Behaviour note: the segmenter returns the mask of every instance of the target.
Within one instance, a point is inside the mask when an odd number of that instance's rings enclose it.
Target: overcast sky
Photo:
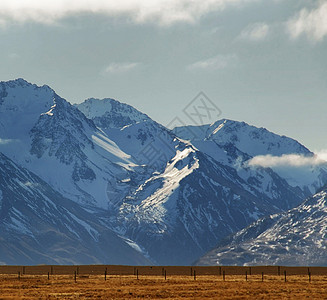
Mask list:
[[[297,139],[312,150],[326,149],[325,131],[327,124],[327,1],[311,0],[151,0],[55,0],[0,0],[0,80],[4,81],[21,77],[33,83],[49,85],[61,96],[73,103],[81,102],[89,97],[110,97],[132,105],[164,125],[177,116],[185,122],[192,123],[183,116],[183,110],[200,91],[204,92],[222,113],[220,117],[244,121]]]

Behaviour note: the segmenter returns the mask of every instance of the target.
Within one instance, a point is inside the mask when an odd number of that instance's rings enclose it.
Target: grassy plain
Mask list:
[[[265,275],[262,283],[262,275],[247,275],[247,282],[245,275],[226,275],[224,282],[222,276],[206,275],[196,276],[196,281],[193,276],[167,276],[166,281],[164,276],[139,275],[139,279],[134,275],[108,275],[105,282],[104,275],[90,275],[84,274],[76,275],[76,283],[74,274],[70,275],[50,275],[48,280],[48,275],[21,275],[19,280],[16,274],[0,275],[0,299],[135,299],[254,299],[327,299],[327,276],[323,275],[312,276],[310,284],[307,275],[297,275],[287,276],[287,283],[284,276],[270,275]]]

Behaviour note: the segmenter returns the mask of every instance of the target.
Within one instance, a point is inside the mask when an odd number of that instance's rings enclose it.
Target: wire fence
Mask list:
[[[254,280],[260,280],[262,281],[275,279],[287,281],[293,276],[299,276],[311,282],[315,276],[327,276],[327,267],[299,267],[277,266],[212,266],[208,267],[194,266],[135,266],[113,265],[49,265],[27,266],[9,266],[0,266],[0,275],[4,276],[6,275],[15,276],[19,279],[27,278],[29,276],[47,276],[48,279],[61,275],[73,276],[75,281],[79,278],[90,278],[90,276],[103,276],[105,281],[111,276],[133,276],[137,279],[146,276],[160,276],[165,279],[175,276],[186,276],[196,280],[203,276],[214,276],[223,281],[232,280],[243,280],[247,281]]]

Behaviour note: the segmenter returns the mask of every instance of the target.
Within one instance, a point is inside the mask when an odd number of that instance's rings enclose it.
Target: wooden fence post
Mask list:
[[[287,275],[286,270],[284,270],[284,275],[285,279],[284,279],[286,283],[287,281]]]

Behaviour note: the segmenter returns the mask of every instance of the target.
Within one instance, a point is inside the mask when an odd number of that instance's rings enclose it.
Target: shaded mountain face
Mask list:
[[[149,260],[145,258],[141,252],[136,250],[130,246],[131,242],[118,236],[112,231],[101,224],[95,216],[83,209],[77,204],[65,198],[53,189],[36,175],[20,167],[0,152],[0,226],[1,230],[0,241],[0,264],[110,264],[150,264]]]
[[[253,188],[237,174],[233,168],[220,164],[204,154],[190,148],[180,152],[169,162],[165,171],[151,178],[138,188],[133,195],[124,199],[124,203],[120,206],[118,218],[120,224],[124,224],[124,234],[145,247],[158,264],[188,264],[195,260],[202,253],[215,246],[217,242],[226,236],[246,226],[257,219],[272,212],[282,211],[277,202],[273,202],[271,198]],[[290,189],[285,181],[278,186],[284,193],[296,199],[296,193]]]
[[[326,250],[327,248],[327,233],[326,229],[327,225],[327,189],[325,189],[309,198],[299,206],[287,212],[273,215],[259,220],[248,227],[231,236],[223,241],[214,249],[205,255],[197,261],[197,265],[214,265],[218,264],[239,265],[280,265],[299,266],[303,265],[312,266],[327,266]]]
[[[117,234],[138,249],[143,248],[157,264],[189,264],[212,248],[223,238],[247,226],[263,216],[284,211],[298,205],[306,195],[302,188],[290,185],[284,178],[269,168],[252,168],[244,163],[256,153],[247,153],[248,149],[231,143],[231,138],[226,137],[227,143],[218,143],[218,139],[199,138],[187,141],[130,106],[110,99],[99,100],[90,99],[74,107],[47,86],[38,87],[21,79],[0,84],[0,151],[17,164],[35,174],[57,193],[66,199],[72,200],[75,207],[89,213],[80,218],[85,222],[92,220],[113,234]],[[273,135],[275,140],[269,149],[282,149],[280,154],[287,148],[288,140],[265,131],[260,142],[265,144],[264,139]],[[295,142],[290,142],[295,151],[310,153],[307,149]],[[258,143],[253,139],[243,140],[248,133],[239,136],[243,143]],[[83,246],[91,241],[82,237]],[[211,134],[222,125],[217,123]],[[240,131],[236,127],[233,131],[238,135]],[[22,219],[28,213],[22,212]],[[110,246],[114,249],[116,241]]]

